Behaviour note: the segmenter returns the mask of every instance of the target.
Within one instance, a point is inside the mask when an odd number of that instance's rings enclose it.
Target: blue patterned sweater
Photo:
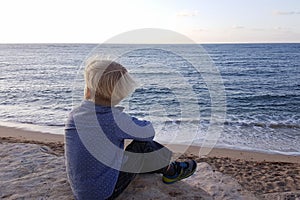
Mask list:
[[[123,159],[124,139],[133,139],[141,141],[152,141],[155,133],[152,125],[149,121],[139,120],[130,116],[117,107],[111,107],[96,105],[93,102],[85,100],[80,105],[71,111],[65,126],[65,147],[66,165],[68,178],[75,198],[87,200],[104,199],[108,198],[112,194],[119,175],[119,170]]]

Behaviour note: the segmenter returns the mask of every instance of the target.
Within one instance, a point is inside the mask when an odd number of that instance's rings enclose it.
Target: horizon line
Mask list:
[[[0,45],[22,44],[92,44],[105,44],[124,45],[187,45],[200,44],[198,45],[207,44],[299,44],[300,42],[300,41],[290,42],[292,41],[280,42],[272,41],[274,42],[215,42],[191,43],[109,43],[101,42],[103,43],[89,42],[47,42],[16,42],[0,43]]]

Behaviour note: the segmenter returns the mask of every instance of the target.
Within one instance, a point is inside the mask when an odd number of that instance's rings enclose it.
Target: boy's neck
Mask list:
[[[100,98],[96,98],[94,103],[97,105],[108,107],[115,107],[115,104],[114,104],[109,100],[104,99]]]

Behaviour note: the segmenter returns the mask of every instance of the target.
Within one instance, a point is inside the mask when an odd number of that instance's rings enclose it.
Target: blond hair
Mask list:
[[[96,57],[92,57],[87,61],[84,74],[85,80],[85,99],[91,100],[97,104],[108,106],[112,106],[117,104],[131,93],[133,92],[136,86],[135,82],[129,74],[125,67],[118,63],[114,61],[110,60],[104,60],[100,58]]]

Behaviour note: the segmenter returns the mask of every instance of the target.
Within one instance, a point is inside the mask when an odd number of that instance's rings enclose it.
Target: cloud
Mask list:
[[[289,32],[293,30],[293,29],[286,27],[276,26],[278,27],[273,27],[273,30],[283,32]]]
[[[275,10],[277,11],[273,11],[273,15],[300,15],[300,12],[298,11],[281,11]]]
[[[245,29],[245,27],[243,26],[238,25],[234,25],[230,28],[235,29]]]
[[[286,33],[286,34],[294,32],[293,31],[293,29],[288,27],[278,26],[273,26],[275,27],[261,28],[250,28],[249,30],[254,32],[261,33],[271,33],[273,34]]]
[[[266,31],[268,29],[258,28],[253,28],[249,30],[256,31]]]
[[[196,10],[192,11],[186,10],[181,10],[183,11],[179,11],[176,15],[176,16],[183,17],[193,17],[198,15],[200,13]]]
[[[277,27],[272,28],[275,30],[284,30],[285,28],[277,26]]]
[[[199,28],[195,28],[191,31],[200,32],[205,32],[209,30],[205,29]]]

